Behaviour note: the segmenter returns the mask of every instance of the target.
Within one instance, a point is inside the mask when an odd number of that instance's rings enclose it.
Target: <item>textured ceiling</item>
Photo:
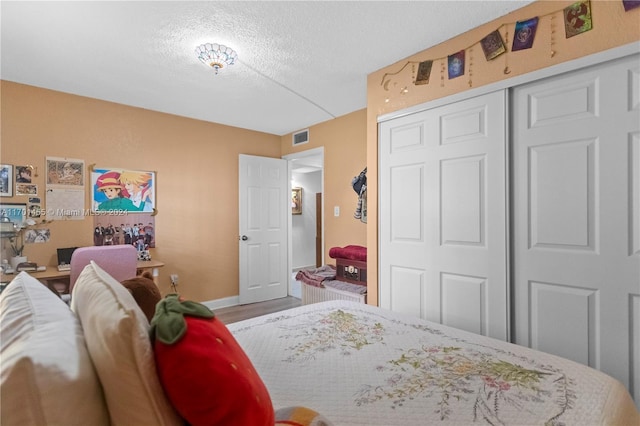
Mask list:
[[[1,79],[182,116],[279,135],[286,134],[366,107],[366,78],[368,74],[526,5],[532,1],[309,1],[198,2],[182,1],[104,1],[37,2],[4,0],[0,2],[1,26]],[[195,57],[194,47],[207,41],[225,44],[238,51],[239,61],[216,76]]]

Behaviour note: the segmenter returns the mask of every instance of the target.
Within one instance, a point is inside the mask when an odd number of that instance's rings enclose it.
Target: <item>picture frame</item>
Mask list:
[[[292,214],[295,215],[301,215],[302,213],[302,188],[298,187],[292,189],[291,203],[292,209]]]
[[[91,178],[91,210],[108,214],[137,213],[156,213],[156,172],[113,168],[96,168],[92,166],[90,170]]]
[[[5,197],[13,197],[14,175],[13,165],[7,164],[0,164],[0,196]]]
[[[85,180],[85,172],[84,161],[80,159],[70,159],[58,157],[47,157],[46,161],[47,166],[46,185],[57,185],[63,187],[69,187],[84,188]]]
[[[27,218],[27,203],[4,203],[0,202],[0,218],[4,219],[5,217],[9,219],[12,223],[20,225],[24,224]]]

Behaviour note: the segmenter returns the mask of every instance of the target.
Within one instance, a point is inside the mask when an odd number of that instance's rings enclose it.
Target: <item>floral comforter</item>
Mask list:
[[[331,301],[301,307],[229,325],[231,331],[250,357],[268,388],[275,407],[306,406],[323,414],[336,425],[362,425],[479,424],[546,425],[640,424],[640,417],[626,389],[617,381],[598,371],[574,362],[519,346],[476,335],[374,307],[345,301]]]

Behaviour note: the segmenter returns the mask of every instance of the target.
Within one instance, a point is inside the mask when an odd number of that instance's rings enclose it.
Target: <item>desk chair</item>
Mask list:
[[[137,272],[137,251],[132,245],[110,245],[108,246],[99,246],[83,247],[76,249],[73,253],[71,260],[69,294],[71,292],[78,277],[86,265],[88,265],[92,260],[106,272],[120,282],[127,279],[134,278]]]

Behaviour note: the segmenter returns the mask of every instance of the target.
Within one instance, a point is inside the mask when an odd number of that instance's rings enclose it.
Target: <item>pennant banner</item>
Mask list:
[[[458,77],[464,75],[465,59],[465,50],[462,50],[452,55],[448,56],[448,71],[449,79],[457,78]]]
[[[578,2],[564,9],[564,14],[566,38],[569,38],[592,29],[592,20],[591,16],[590,3],[588,2]]]
[[[433,61],[429,60],[420,63],[418,69],[417,75],[415,83],[417,85],[428,84],[432,67]]]
[[[514,38],[512,47],[512,51],[522,50],[531,48],[533,45],[539,19],[538,17],[535,17],[525,21],[520,21],[516,22],[515,29]]]
[[[478,41],[454,54],[444,57],[422,61],[407,61],[401,69],[395,72],[388,72],[383,75],[381,84],[388,92],[390,80],[386,79],[402,72],[408,65],[413,64],[415,73],[415,65],[419,63],[414,85],[424,85],[429,84],[434,61],[442,64],[440,74],[441,86],[444,86],[445,63],[447,64],[449,80],[465,75],[465,53],[479,43],[483,50],[486,60],[490,61],[504,54],[509,52],[509,25],[513,24],[504,23],[497,29]],[[583,0],[561,9],[545,14],[542,18],[551,16],[551,58],[556,54],[553,47],[554,41],[554,27],[553,20],[555,14],[563,13],[566,39],[593,29],[590,0]],[[534,17],[526,20],[515,22],[511,52],[533,48],[540,17]],[[621,0],[625,11],[631,10],[640,7],[640,0]],[[509,68],[505,59],[504,73],[509,74]],[[505,29],[505,41],[501,33],[501,29]],[[469,77],[471,77],[471,62],[469,68]]]
[[[500,33],[498,30],[496,30],[488,35],[484,38],[480,42],[484,52],[485,56],[488,61],[493,59],[497,57],[506,52],[506,49]]]

